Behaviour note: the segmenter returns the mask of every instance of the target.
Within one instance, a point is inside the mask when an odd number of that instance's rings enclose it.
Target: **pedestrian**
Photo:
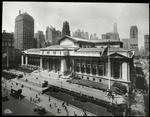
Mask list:
[[[49,97],[49,103],[51,100],[50,95]]]
[[[38,98],[38,102],[40,102],[40,98]]]
[[[59,113],[59,108],[57,108],[57,113]]]
[[[55,102],[55,107],[57,107],[56,103]]]
[[[30,97],[30,101],[32,101],[32,97]]]
[[[38,94],[36,94],[36,98],[38,98]]]
[[[74,110],[74,116],[76,114]]]
[[[69,113],[68,109],[66,107],[66,112]]]
[[[51,109],[52,107],[51,103],[50,105],[49,105]]]
[[[11,88],[12,90],[12,85]]]
[[[33,101],[34,103],[34,99],[33,97]]]
[[[63,100],[62,105],[64,107],[65,102]]]

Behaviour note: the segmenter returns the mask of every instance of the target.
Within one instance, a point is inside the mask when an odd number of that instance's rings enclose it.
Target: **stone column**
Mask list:
[[[74,66],[75,68],[75,66],[74,62],[75,64],[75,60],[73,58],[72,63],[72,72],[76,71],[75,70]]]
[[[81,65],[81,59],[79,59],[79,65],[80,63],[79,69],[79,73],[81,73],[81,67],[82,63]]]
[[[49,72],[49,58],[47,61],[47,69]]]
[[[74,72],[76,72],[76,66],[77,68],[76,63],[76,59],[74,59]]]
[[[55,59],[53,59],[53,70],[55,73]]]
[[[127,81],[130,82],[130,62],[128,62],[127,65],[127,75],[128,73],[127,77]]]
[[[23,58],[24,60],[23,56],[24,57],[22,54],[21,64],[24,65],[24,61]]]
[[[26,67],[28,64],[28,57],[26,55]]]
[[[40,69],[43,70],[43,58],[40,58]]]
[[[66,60],[65,59],[61,59],[61,71],[64,76],[64,72],[68,69],[66,69]]]
[[[92,75],[92,70],[93,72],[92,66],[93,68],[92,61],[91,59],[90,64],[90,75]]]
[[[122,62],[120,62],[120,73],[118,74],[120,74],[119,78],[122,79],[123,78],[122,75]],[[123,69],[124,69],[124,68],[123,67]]]
[[[99,64],[97,59],[96,64],[96,75],[99,76]]]
[[[85,59],[85,74],[87,74],[87,63]]]

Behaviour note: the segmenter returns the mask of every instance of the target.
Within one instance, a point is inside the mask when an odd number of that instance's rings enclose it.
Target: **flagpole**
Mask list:
[[[109,48],[109,44],[110,40],[108,40],[108,88],[110,91],[110,59]]]
[[[8,51],[8,46],[7,48],[7,69],[9,66],[9,62]]]

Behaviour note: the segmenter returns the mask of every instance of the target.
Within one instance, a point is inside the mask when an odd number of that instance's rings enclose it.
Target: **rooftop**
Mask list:
[[[75,42],[81,42],[94,43],[107,43],[108,41],[109,40],[111,41],[109,42],[117,42],[122,43],[122,42],[117,40],[111,39],[83,39],[69,36],[67,35],[64,36],[64,37],[57,41],[59,42],[64,39],[67,38],[68,38],[74,41]]]
[[[43,48],[40,49],[43,50],[52,50],[50,49],[55,50],[64,50],[65,49],[70,50],[74,50],[80,48],[75,46],[69,45],[52,45],[54,46],[50,46]]]

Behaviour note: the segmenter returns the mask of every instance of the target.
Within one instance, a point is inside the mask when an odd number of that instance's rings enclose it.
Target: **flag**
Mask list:
[[[108,46],[105,48],[104,49],[100,57],[100,59],[106,59],[107,58]]]

